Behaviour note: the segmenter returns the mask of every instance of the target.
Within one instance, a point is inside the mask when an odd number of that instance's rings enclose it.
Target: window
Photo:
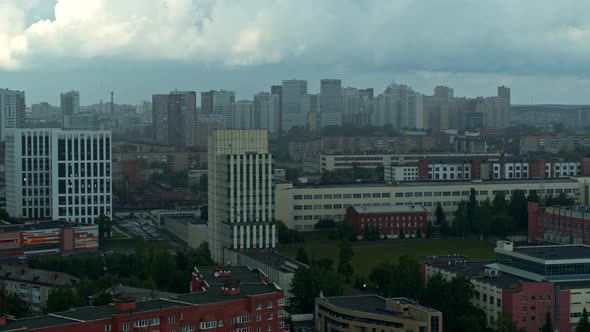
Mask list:
[[[268,313],[267,316],[267,320],[272,320],[273,318],[273,314],[272,313]]]
[[[524,296],[523,298],[523,302],[525,302],[526,304],[527,300],[527,296]]]
[[[535,306],[531,306],[531,311],[535,311],[536,309],[536,307]]]
[[[546,298],[547,301],[551,301],[551,296],[549,295],[547,295]]]
[[[273,302],[271,299],[269,302],[268,300],[267,308],[272,308],[273,306]]]
[[[539,296],[539,302],[543,302],[543,296]]]
[[[285,299],[283,298],[279,299],[278,300],[278,306],[284,306],[285,304]]]
[[[200,329],[211,329],[216,327],[217,326],[217,322],[215,321],[208,321],[206,322],[201,322],[200,325]]]
[[[284,317],[284,311],[283,310],[279,310],[278,313],[278,317]]]
[[[261,310],[262,308],[262,304],[261,303],[257,303],[256,308],[256,310]]]
[[[152,318],[150,326],[151,325],[159,325],[160,323],[160,318],[158,317],[154,318]]]
[[[139,320],[134,322],[134,327],[144,327],[148,326],[148,320],[146,319],[142,320]]]
[[[224,320],[218,320],[217,326],[220,327],[224,326],[223,321]]]
[[[128,331],[129,329],[129,323],[123,323],[122,326],[122,330],[124,331]]]
[[[182,326],[180,331],[183,332],[191,332],[195,331],[195,328],[193,324],[188,325]]]
[[[170,324],[175,323],[176,319],[176,317],[174,316],[170,316],[168,319],[168,321]]]
[[[531,296],[530,300],[531,298],[531,301],[535,301],[536,300],[536,296]]]
[[[526,307],[522,307],[522,311],[523,313],[527,313],[528,312],[528,308]]]
[[[522,319],[522,323],[526,324],[527,322],[527,317],[523,317]]]
[[[104,331],[107,332],[111,332],[112,328],[113,327],[109,324],[106,324],[105,327]]]
[[[262,321],[262,315],[257,315],[256,318],[257,323],[258,322]]]

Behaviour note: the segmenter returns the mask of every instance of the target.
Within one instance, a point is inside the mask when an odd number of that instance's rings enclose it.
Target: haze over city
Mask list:
[[[238,99],[246,98],[284,79],[307,79],[310,83],[309,91],[319,91],[319,78],[341,78],[345,86],[372,87],[381,92],[392,81],[409,85],[422,94],[429,93],[436,84],[454,87],[456,96],[485,96],[497,86],[504,85],[512,87],[512,104],[538,104],[547,103],[580,104],[590,103],[589,88],[590,27],[586,14],[590,9],[588,1],[569,1],[567,7],[556,1],[517,2],[513,1],[476,2],[463,0],[439,2],[425,1],[213,1],[67,0],[58,1],[34,0],[5,0],[0,4],[0,86],[27,90],[28,102],[46,101],[57,105],[59,92],[75,89],[81,91],[81,103],[85,105],[108,99],[109,91],[115,91],[119,102],[134,104],[159,91],[226,89],[236,91]]]

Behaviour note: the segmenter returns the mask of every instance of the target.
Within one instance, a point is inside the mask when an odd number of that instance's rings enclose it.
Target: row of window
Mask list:
[[[294,195],[293,200],[306,200],[337,199],[366,198],[390,198],[392,193],[354,193],[352,194],[334,194]],[[394,196],[398,198],[405,197],[435,197],[446,196],[444,197],[453,196],[469,196],[471,191],[445,191],[443,192],[415,192],[395,193]],[[578,193],[579,189],[573,189],[569,188],[563,189],[560,188],[556,189],[548,189],[528,190],[528,194],[535,192],[538,194],[570,193]],[[502,194],[509,195],[512,193],[516,192],[517,188],[513,190],[493,190],[491,195]],[[489,195],[489,190],[483,190],[479,191],[475,190],[474,195]]]

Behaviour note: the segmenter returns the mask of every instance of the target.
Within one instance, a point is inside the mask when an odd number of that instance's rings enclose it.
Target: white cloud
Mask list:
[[[540,1],[523,1],[501,0],[488,2],[467,0],[434,1],[386,0],[359,1],[355,0],[131,0],[57,0],[54,19],[42,19],[26,25],[29,11],[39,4],[39,0],[0,0],[0,69],[16,70],[73,60],[106,57],[133,59],[178,60],[209,65],[238,66],[286,62],[294,63],[366,66],[440,72],[510,72],[533,73],[537,71],[550,71],[588,74],[587,59],[590,55],[590,20],[586,14],[590,9],[590,2],[582,0],[570,2],[566,5],[552,0]]]

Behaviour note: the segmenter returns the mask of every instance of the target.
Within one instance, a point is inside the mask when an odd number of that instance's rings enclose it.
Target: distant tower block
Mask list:
[[[111,113],[114,113],[114,94],[112,90],[111,93]]]

